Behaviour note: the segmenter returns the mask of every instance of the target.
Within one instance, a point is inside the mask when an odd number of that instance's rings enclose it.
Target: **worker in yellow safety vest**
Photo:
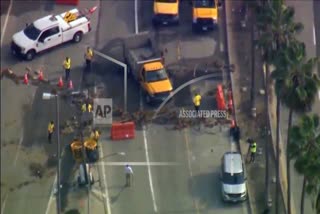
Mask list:
[[[71,61],[72,60],[68,57],[67,56],[63,63],[63,66],[65,70],[65,78],[67,82],[68,82],[68,81],[70,77]]]
[[[197,92],[193,99],[194,106],[196,111],[199,111],[200,106],[201,102],[201,95],[198,93]]]
[[[48,125],[48,142],[51,143],[52,137],[52,135],[54,131],[54,123],[52,120]]]
[[[251,155],[250,162],[248,163],[255,162],[256,151],[257,149],[257,145],[255,141],[253,141],[250,145],[250,151]]]
[[[90,137],[97,142],[98,142],[98,141],[100,137],[101,132],[99,130],[95,129],[92,131],[92,132]]]
[[[89,111],[87,112],[91,113],[93,109],[91,104],[87,102],[88,103],[84,103],[81,107],[81,111],[84,112]]]
[[[90,69],[91,68],[91,64],[93,57],[93,52],[91,48],[89,47],[88,46],[86,53],[85,52],[86,67]]]

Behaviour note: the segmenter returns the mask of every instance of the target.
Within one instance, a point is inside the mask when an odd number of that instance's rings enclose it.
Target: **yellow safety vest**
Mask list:
[[[100,136],[99,132],[97,130],[94,134],[95,141],[96,140],[98,140]]]
[[[93,52],[90,48],[86,53],[86,59],[88,60],[92,60],[93,54]]]
[[[194,105],[196,106],[200,106],[201,98],[201,96],[200,95],[196,95],[193,100]]]
[[[92,112],[92,105],[90,103],[88,106],[88,112]]]
[[[63,64],[65,69],[70,69],[71,65],[71,59],[67,60],[69,61],[66,60],[65,59]]]
[[[250,149],[251,154],[252,153],[256,153],[256,150],[257,146],[255,141],[251,146]]]
[[[54,129],[54,124],[49,123],[48,127],[48,131],[49,133],[53,133]]]
[[[83,104],[81,108],[81,111],[84,112],[88,109],[86,109],[86,104]]]

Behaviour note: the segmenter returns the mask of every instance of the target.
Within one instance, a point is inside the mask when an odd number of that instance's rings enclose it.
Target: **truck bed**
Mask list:
[[[67,12],[61,13],[63,14],[57,15],[55,16],[56,18],[59,22],[62,29],[62,31],[66,31],[70,29],[71,28],[73,28],[86,22],[88,22],[88,18],[85,16],[80,14],[82,13],[77,9],[76,8],[69,11],[68,12],[75,13],[80,13],[79,18],[71,22],[67,23],[63,18]]]

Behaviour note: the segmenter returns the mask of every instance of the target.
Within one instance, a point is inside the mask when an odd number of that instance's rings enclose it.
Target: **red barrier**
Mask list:
[[[219,111],[220,110],[225,110],[226,108],[226,106],[223,92],[222,85],[220,84],[217,86],[216,99]]]
[[[111,139],[114,140],[132,139],[135,138],[135,126],[134,122],[126,122],[124,123],[113,123],[111,129]]]
[[[55,3],[58,4],[73,5],[78,5],[79,1],[80,0],[56,0]]]

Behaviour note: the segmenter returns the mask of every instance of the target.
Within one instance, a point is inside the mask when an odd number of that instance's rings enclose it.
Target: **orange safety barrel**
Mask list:
[[[71,144],[71,148],[73,156],[76,161],[82,161],[83,159],[82,146],[83,146],[81,142],[77,140],[75,142],[74,140]]]
[[[90,139],[84,142],[84,144],[85,148],[91,150],[95,150],[97,147],[97,142],[95,140],[91,139]]]

